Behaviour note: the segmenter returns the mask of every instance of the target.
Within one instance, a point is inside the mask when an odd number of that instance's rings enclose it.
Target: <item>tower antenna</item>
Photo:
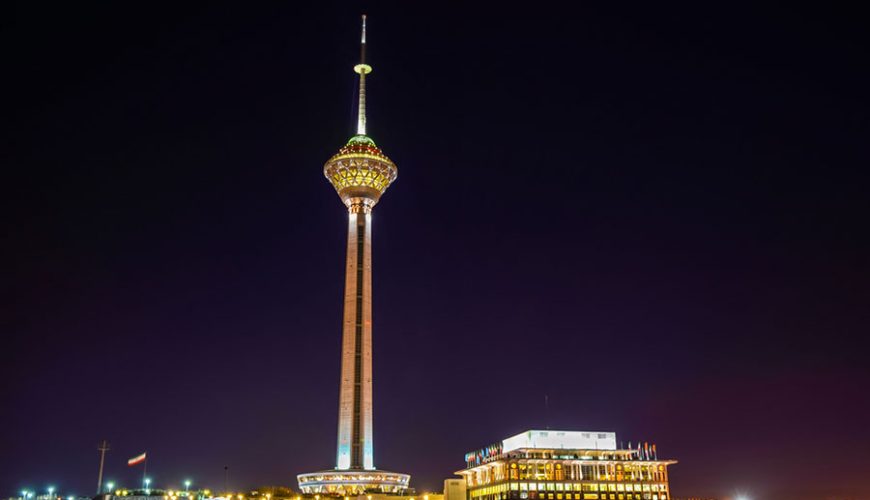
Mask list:
[[[359,80],[359,93],[358,112],[357,135],[366,135],[366,102],[365,79],[366,74],[371,73],[373,69],[365,62],[366,50],[366,15],[362,14],[360,63],[354,66],[354,71],[360,75]]]

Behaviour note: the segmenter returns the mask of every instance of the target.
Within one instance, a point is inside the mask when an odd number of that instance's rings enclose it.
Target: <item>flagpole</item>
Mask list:
[[[146,489],[147,469],[147,449],[145,453],[145,458],[143,462],[143,479],[142,477],[143,490]]]

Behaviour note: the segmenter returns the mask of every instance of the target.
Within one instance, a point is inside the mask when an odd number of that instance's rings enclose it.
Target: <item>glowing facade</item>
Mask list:
[[[671,499],[667,467],[677,462],[673,460],[658,459],[655,447],[647,444],[618,449],[615,432],[527,431],[485,448],[468,453],[465,457],[467,468],[456,473],[465,478],[468,500],[667,500]]]
[[[365,63],[366,31],[363,15],[361,49],[361,62],[353,68],[359,75],[359,106],[357,132],[324,166],[324,174],[347,207],[349,215],[345,286],[337,453],[335,469],[299,475],[298,480],[303,493],[314,494],[357,495],[369,492],[400,494],[408,488],[409,475],[378,470],[374,466],[373,441],[372,375],[372,297],[371,216],[373,208],[384,192],[397,177],[397,167],[366,134],[365,94],[365,78],[373,69]]]

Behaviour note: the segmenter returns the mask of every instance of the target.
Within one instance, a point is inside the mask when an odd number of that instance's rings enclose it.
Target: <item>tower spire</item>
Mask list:
[[[366,50],[366,16],[364,13],[362,16],[361,40],[360,63],[354,66],[354,71],[359,74],[359,95],[358,112],[357,135],[366,135],[366,103],[365,78],[366,74],[371,73],[373,69],[365,62]]]

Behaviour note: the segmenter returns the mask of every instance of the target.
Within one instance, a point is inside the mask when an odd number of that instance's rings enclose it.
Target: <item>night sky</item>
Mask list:
[[[175,3],[25,2],[3,12],[2,247],[0,497],[54,484],[63,495],[94,493],[100,439],[111,441],[105,477],[133,487],[142,471],[125,467],[125,460],[147,449],[149,474],[158,487],[180,487],[185,476],[211,489],[222,488],[226,464],[231,488],[296,484],[295,474],[334,466],[347,211],[322,173],[322,165],[353,132],[359,13],[369,13],[369,133],[398,166],[399,176],[373,213],[375,465],[411,474],[417,490],[434,490],[464,464],[463,453],[528,429],[610,430],[622,441],[654,441],[661,456],[680,460],[670,471],[674,494],[726,497],[743,490],[756,499],[870,498],[870,377],[866,337],[870,327],[870,230],[866,17],[832,7],[586,4],[567,11],[554,5],[374,4],[312,2],[185,6]]]

